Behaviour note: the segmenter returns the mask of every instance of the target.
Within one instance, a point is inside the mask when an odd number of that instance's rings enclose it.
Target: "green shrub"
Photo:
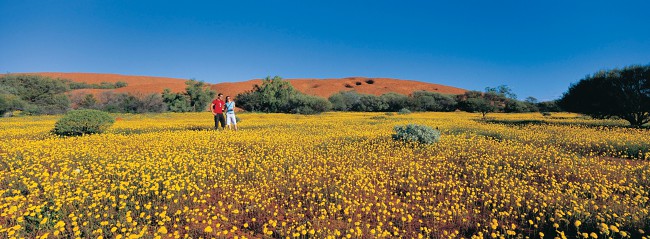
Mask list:
[[[85,109],[86,110],[75,110],[67,112],[63,117],[56,122],[53,133],[64,136],[75,136],[79,135],[101,133],[103,132],[114,123],[114,119],[107,113],[102,111]]]
[[[0,77],[0,94],[9,94],[14,96],[5,98],[17,98],[11,100],[13,105],[9,108],[15,109],[19,108],[28,114],[58,114],[66,112],[70,106],[70,101],[65,93],[69,90],[68,86],[62,80],[36,75],[12,74],[8,74]],[[21,107],[16,107],[17,103]]]
[[[425,111],[444,112],[448,112],[456,110],[457,103],[455,98],[451,96],[438,93],[434,92],[421,91],[417,91],[412,93],[411,97],[409,98],[411,110],[412,109],[415,111]]]
[[[319,97],[305,94],[297,92],[289,98],[288,105],[291,113],[302,114],[317,114],[331,110],[332,104],[326,99]]]
[[[427,126],[412,124],[404,126],[395,126],[394,128],[395,134],[391,135],[394,140],[398,140],[410,142],[418,142],[422,144],[431,144],[439,141],[440,137],[440,131]]]
[[[404,108],[408,107],[409,101],[409,97],[405,95],[400,94],[390,92],[392,93],[387,93],[380,96],[381,100],[387,104],[387,108],[384,110],[391,112],[396,112],[403,108]]]
[[[362,95],[354,91],[342,91],[332,95],[327,99],[331,102],[332,106],[332,109],[336,111],[350,111],[354,105],[359,104],[360,99]]]
[[[119,82],[114,83],[115,88],[122,88],[128,86],[128,83],[121,81],[117,81]]]
[[[400,115],[406,114],[410,114],[411,112],[410,110],[406,108],[403,108],[399,110],[398,114],[402,114]]]

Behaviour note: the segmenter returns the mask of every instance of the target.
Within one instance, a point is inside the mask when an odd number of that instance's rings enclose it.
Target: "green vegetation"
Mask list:
[[[401,115],[410,114],[412,113],[409,109],[405,108],[403,108],[399,110],[398,113],[399,114]]]
[[[584,114],[597,118],[607,118],[618,117],[627,121],[633,126],[640,127],[650,121],[650,65],[643,66],[629,66],[622,69],[616,69],[598,72],[591,76],[587,76],[569,88],[559,101],[559,105],[565,110]]]
[[[440,131],[424,125],[410,124],[403,126],[395,126],[394,128],[395,134],[391,135],[394,140],[398,140],[410,142],[417,142],[423,144],[431,144],[439,141],[440,137]]]
[[[332,108],[332,104],[326,100],[322,98],[314,96],[306,95],[298,91],[288,82],[283,80],[278,76],[272,77],[266,77],[263,81],[261,85],[255,85],[251,91],[245,92],[236,96],[238,106],[248,111],[265,112],[291,113],[306,114],[315,114],[328,111]]]
[[[114,119],[107,113],[99,110],[87,110],[73,110],[68,112],[60,119],[56,123],[53,132],[54,134],[62,136],[75,136],[87,134],[94,134],[103,132],[114,123]]]
[[[155,113],[164,112],[167,110],[167,106],[163,101],[162,95],[159,93],[155,93],[142,96],[124,93],[117,93],[109,91],[102,93],[98,100],[93,94],[76,95],[71,98],[72,102],[73,108],[78,109],[93,109],[105,111],[113,113]]]
[[[200,112],[206,110],[208,105],[217,93],[210,89],[206,83],[192,79],[185,82],[187,86],[185,92],[175,93],[166,88],[162,94],[162,100],[167,106],[167,110],[174,112]]]
[[[114,89],[126,87],[128,83],[122,81],[118,81],[114,83],[108,82],[102,82],[99,84],[92,84],[84,82],[74,82],[70,80],[64,79],[63,81],[68,85],[71,90],[80,89]]]
[[[30,75],[11,74],[0,77],[0,113],[10,112],[16,110],[21,110],[29,114],[57,114],[66,112],[70,106],[70,101],[65,94],[69,89],[67,85],[61,80],[35,75]]]

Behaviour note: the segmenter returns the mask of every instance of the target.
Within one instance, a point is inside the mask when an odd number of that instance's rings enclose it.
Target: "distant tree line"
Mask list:
[[[303,94],[294,89],[289,82],[285,81],[280,77],[266,77],[260,85],[255,85],[253,90],[239,94],[236,98],[239,106],[248,111],[311,114],[332,110],[339,111],[375,112],[395,112],[405,109],[412,111],[431,111],[446,112],[460,110],[471,112],[479,112],[484,115],[490,112],[533,112],[544,111],[555,112],[560,110],[554,102],[538,102],[534,97],[529,97],[524,101],[519,101],[509,87],[504,85],[493,88],[486,88],[486,92],[469,91],[461,95],[449,95],[424,91],[417,91],[409,95],[393,93],[387,93],[379,96],[368,94],[362,94],[355,91],[342,91],[331,96],[327,99]]]
[[[72,109],[94,109],[117,113],[139,113],[172,111],[173,112],[182,112],[203,111],[207,110],[207,106],[215,94],[204,82],[197,81],[192,79],[185,82],[187,86],[184,92],[172,92],[168,89],[161,93],[143,94],[116,93],[110,91],[104,92],[97,96],[90,94],[71,94],[70,90],[79,89],[111,89],[124,87],[128,84],[124,82],[94,84],[78,83],[65,79],[55,79],[38,75],[8,74],[0,77],[0,117],[18,110],[26,114],[60,114]]]
[[[208,85],[203,82],[193,80],[189,80],[185,82],[187,86],[184,92],[173,92],[169,89],[165,89],[162,93],[138,94],[103,92],[97,100],[94,95],[90,94],[74,97],[73,102],[74,108],[79,109],[95,109],[115,113],[157,113],[170,111],[171,112],[198,112],[207,110],[207,105],[215,95],[214,91],[208,88]]]
[[[123,81],[118,81],[114,83],[108,82],[102,82],[98,84],[94,84],[83,82],[76,82],[66,79],[61,80],[63,81],[68,85],[71,90],[80,89],[113,89],[122,88],[128,86],[128,83],[127,83]]]
[[[314,114],[332,110],[340,111],[387,112],[405,111],[453,111],[458,110],[480,113],[484,116],[491,112],[554,112],[564,110],[585,114],[597,118],[619,118],[629,121],[631,125],[639,127],[650,122],[650,64],[603,71],[587,76],[569,88],[562,98],[556,101],[539,102],[531,96],[520,102],[510,88],[504,85],[486,88],[485,91],[468,91],[460,95],[448,95],[424,91],[418,91],[408,95],[389,93],[378,96],[358,93],[354,91],[343,91],[335,94],[326,99],[301,93],[288,82],[279,77],[268,77],[250,91],[237,95],[238,106],[248,111]],[[194,80],[186,81],[185,92],[173,92],[168,89],[160,93],[138,95],[123,93],[105,92],[98,96],[90,94],[84,95],[74,95],[69,92],[76,87],[97,87],[92,84],[85,85],[73,84],[69,80],[57,79],[36,75],[26,75],[8,74],[0,77],[0,115],[5,115],[17,110],[30,114],[60,114],[72,109],[96,109],[111,112],[134,113],[157,112],[194,112],[207,110],[207,106],[216,94],[205,83]],[[110,86],[111,87],[123,87],[127,85],[117,82]],[[109,87],[105,84],[98,87]]]

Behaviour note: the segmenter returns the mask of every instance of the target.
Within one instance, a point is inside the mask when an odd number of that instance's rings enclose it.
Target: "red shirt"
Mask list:
[[[224,100],[216,99],[211,103],[215,105],[214,106],[213,112],[216,113],[223,113],[223,108],[225,104]]]

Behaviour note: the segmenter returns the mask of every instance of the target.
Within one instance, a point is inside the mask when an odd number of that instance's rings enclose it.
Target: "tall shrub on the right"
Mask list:
[[[636,65],[626,67],[622,69],[616,69],[598,72],[590,76],[587,76],[571,86],[558,102],[561,108],[568,111],[585,114],[597,118],[603,118],[618,117],[627,121],[633,126],[638,127],[650,122],[650,65]]]

